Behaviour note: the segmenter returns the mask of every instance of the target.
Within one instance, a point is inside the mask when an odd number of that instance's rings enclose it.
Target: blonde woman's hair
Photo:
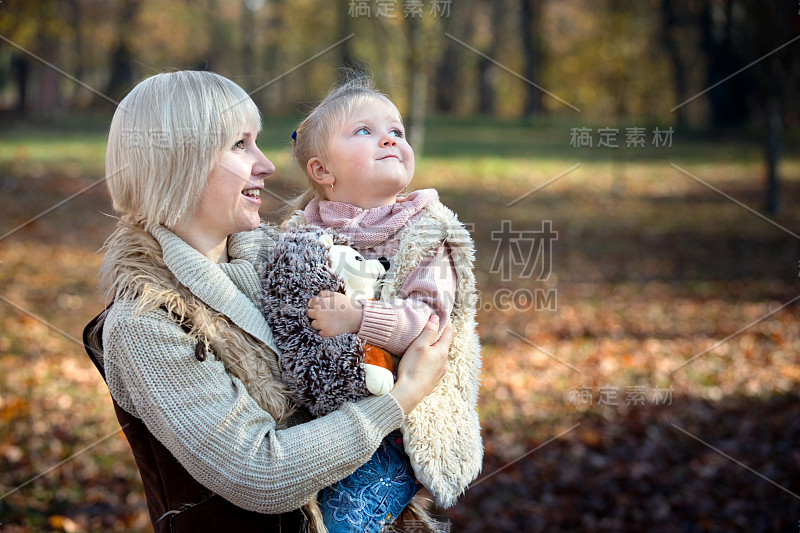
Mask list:
[[[231,147],[245,130],[260,131],[261,118],[258,109],[244,90],[233,82],[217,74],[203,71],[178,71],[158,74],[141,82],[122,100],[113,117],[109,133],[106,157],[107,184],[116,212],[140,221],[146,226],[160,224],[171,227],[192,213],[205,189],[208,175],[223,150]]]
[[[110,127],[106,158],[107,185],[116,211],[121,215],[117,231],[107,242],[106,247],[130,221],[146,229],[158,224],[170,227],[191,214],[206,187],[208,176],[223,150],[231,148],[245,131],[260,132],[261,117],[258,109],[244,90],[233,82],[217,74],[203,71],[178,71],[155,75],[138,84],[121,102],[115,113]],[[302,508],[309,522],[309,530],[316,533],[326,532],[318,502],[313,498]],[[100,271],[107,282],[118,265],[109,262],[107,253]],[[269,406],[261,405],[270,412]]]
[[[347,72],[343,81],[334,87],[331,91],[309,114],[297,127],[293,135],[292,152],[293,158],[308,181],[309,189],[292,202],[292,209],[303,209],[313,198],[324,198],[323,188],[312,179],[307,170],[308,161],[315,157],[326,157],[331,139],[340,127],[361,107],[377,99],[383,100],[396,108],[387,96],[375,88],[374,82],[369,74],[361,72]]]

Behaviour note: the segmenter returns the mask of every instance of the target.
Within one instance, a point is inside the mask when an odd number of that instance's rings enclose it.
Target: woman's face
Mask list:
[[[233,233],[257,229],[260,222],[259,209],[261,204],[260,193],[264,186],[264,179],[275,172],[275,167],[260,150],[256,144],[257,131],[247,131],[242,134],[237,142],[230,149],[223,151],[209,175],[206,188],[192,217],[192,222],[196,228],[211,237],[224,238]]]

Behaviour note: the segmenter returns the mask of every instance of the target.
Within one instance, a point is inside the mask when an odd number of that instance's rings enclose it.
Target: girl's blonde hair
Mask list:
[[[376,88],[370,75],[362,72],[348,72],[343,82],[333,88],[329,94],[320,102],[298,126],[293,134],[292,152],[293,158],[308,181],[309,189],[292,202],[292,209],[303,209],[313,198],[324,198],[323,188],[312,179],[307,170],[308,161],[315,157],[326,157],[331,139],[341,125],[351,118],[352,114],[365,105],[377,99],[381,99],[396,108],[389,98]]]
[[[203,71],[178,71],[158,74],[141,82],[122,100],[113,117],[109,133],[106,157],[107,184],[116,212],[140,221],[146,226],[159,224],[171,227],[192,213],[205,189],[208,176],[223,149],[231,148],[245,130],[260,131],[261,115],[248,94],[235,83],[217,74]]]

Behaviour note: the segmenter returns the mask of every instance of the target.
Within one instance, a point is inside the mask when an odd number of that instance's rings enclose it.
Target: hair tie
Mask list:
[[[296,140],[297,134],[296,130],[294,131],[293,132],[291,136],[293,140]]]

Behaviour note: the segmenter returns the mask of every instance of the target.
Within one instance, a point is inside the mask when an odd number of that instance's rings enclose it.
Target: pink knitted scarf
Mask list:
[[[350,204],[339,202],[315,199],[311,201],[305,209],[304,213],[307,223],[317,226],[334,229],[348,237],[354,247],[361,250],[370,249],[394,239],[410,219],[425,209],[429,202],[438,199],[438,192],[433,189],[423,189],[397,199],[396,203],[365,210]]]

